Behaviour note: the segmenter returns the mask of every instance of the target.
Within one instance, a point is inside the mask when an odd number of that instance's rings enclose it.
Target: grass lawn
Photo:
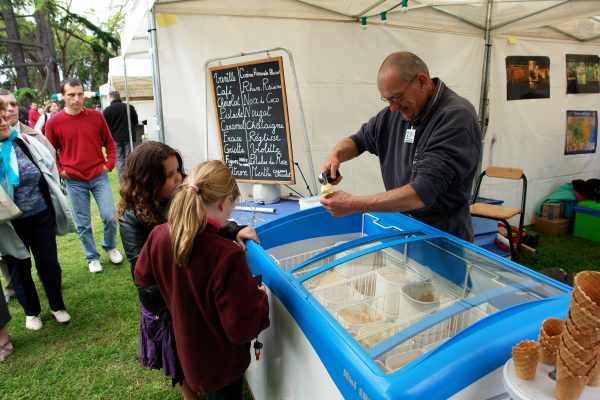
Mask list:
[[[36,281],[42,302],[44,327],[38,332],[25,331],[23,310],[14,299],[9,305],[13,320],[8,324],[16,352],[5,362],[0,364],[0,399],[180,399],[178,392],[170,388],[170,381],[162,377],[162,372],[141,369],[138,359],[138,306],[137,295],[131,281],[130,268],[125,260],[121,266],[112,266],[104,254],[101,260],[105,268],[103,273],[94,275],[88,272],[85,258],[77,236],[72,234],[59,238],[58,245],[63,275],[65,303],[73,319],[69,326],[59,326],[49,313],[46,299],[40,284]],[[589,269],[600,269],[600,244],[566,236],[557,238],[545,237],[541,238],[536,257],[523,257],[521,262],[535,269],[550,267],[560,267],[570,271]],[[101,223],[93,201],[96,244],[101,244]],[[113,172],[111,179],[114,195],[118,196],[116,176]],[[122,250],[120,238],[117,238],[118,247]]]
[[[104,271],[94,275],[88,272],[86,260],[76,233],[58,238],[58,252],[63,272],[63,292],[67,308],[73,319],[68,326],[59,326],[50,314],[46,298],[40,283],[36,278],[36,284],[42,303],[42,319],[45,325],[39,332],[25,330],[23,310],[16,300],[11,301],[9,308],[13,318],[8,327],[15,349],[13,355],[0,365],[0,399],[180,399],[178,391],[170,388],[170,381],[162,377],[162,371],[146,370],[140,367],[138,357],[138,305],[137,294],[132,283],[129,264],[126,260],[119,266],[113,266],[101,250]],[[94,230],[97,246],[101,249],[102,225],[93,200]],[[116,173],[111,173],[113,192],[118,197]],[[117,238],[118,248],[122,251],[121,240]]]
[[[545,268],[558,267],[563,269],[568,272],[576,273],[585,270],[595,270],[600,271],[600,243],[574,237],[569,235],[555,237],[549,236],[545,236],[541,237],[536,252],[536,256],[523,255],[518,262],[535,270],[540,270]]]

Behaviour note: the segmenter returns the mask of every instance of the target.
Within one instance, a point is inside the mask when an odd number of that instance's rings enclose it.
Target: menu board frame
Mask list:
[[[256,60],[224,65],[220,65],[208,68],[207,71],[211,89],[216,121],[219,145],[221,152],[221,159],[227,164],[225,153],[225,139],[226,135],[222,130],[222,121],[218,101],[219,94],[217,89],[218,83],[214,78],[214,73],[219,71],[237,69],[237,79],[240,80],[239,67],[250,67],[268,63],[277,62],[279,69],[279,77],[281,89],[276,89],[280,97],[282,110],[284,121],[285,136],[284,140],[287,148],[287,158],[284,160],[288,163],[289,177],[278,179],[274,176],[269,179],[258,179],[251,173],[249,178],[238,175],[232,172],[237,181],[246,183],[281,184],[295,184],[295,176],[293,150],[289,120],[288,104],[284,70],[283,65],[283,58],[279,56],[277,57],[269,57]],[[248,161],[248,165],[253,166],[250,160],[250,154],[247,150]],[[248,133],[246,130],[246,139],[245,144],[248,145]]]

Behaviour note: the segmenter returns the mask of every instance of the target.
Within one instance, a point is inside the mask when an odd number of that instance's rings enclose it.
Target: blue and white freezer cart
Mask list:
[[[271,327],[259,336],[264,344],[261,360],[252,362],[245,376],[257,400],[406,399],[508,399],[502,383],[502,366],[510,357],[512,346],[523,338],[536,339],[543,319],[552,316],[565,318],[569,301],[569,287],[399,213],[367,213],[338,218],[331,217],[323,208],[319,207],[286,216],[257,228],[263,245],[248,244],[248,258],[252,273],[261,275],[270,292]]]

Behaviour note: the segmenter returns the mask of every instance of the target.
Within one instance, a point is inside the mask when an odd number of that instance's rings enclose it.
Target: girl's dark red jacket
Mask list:
[[[161,224],[152,231],[140,254],[135,267],[135,283],[139,286],[158,285],[172,318],[177,350],[186,381],[194,391],[215,391],[242,377],[250,362],[250,343],[261,331],[269,326],[269,308],[267,294],[258,288],[249,271],[244,251],[235,243],[218,235],[218,229],[210,223],[195,239],[188,266],[177,266],[172,254],[168,224]]]

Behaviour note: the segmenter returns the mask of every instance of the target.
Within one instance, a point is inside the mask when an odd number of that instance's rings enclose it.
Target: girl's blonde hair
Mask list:
[[[207,205],[213,204],[229,196],[235,201],[240,195],[239,189],[236,182],[227,166],[220,160],[212,160],[201,163],[193,169],[175,195],[171,204],[168,215],[168,219],[171,241],[171,246],[177,265],[184,266],[188,264],[191,252],[196,235],[205,229],[207,222]]]

